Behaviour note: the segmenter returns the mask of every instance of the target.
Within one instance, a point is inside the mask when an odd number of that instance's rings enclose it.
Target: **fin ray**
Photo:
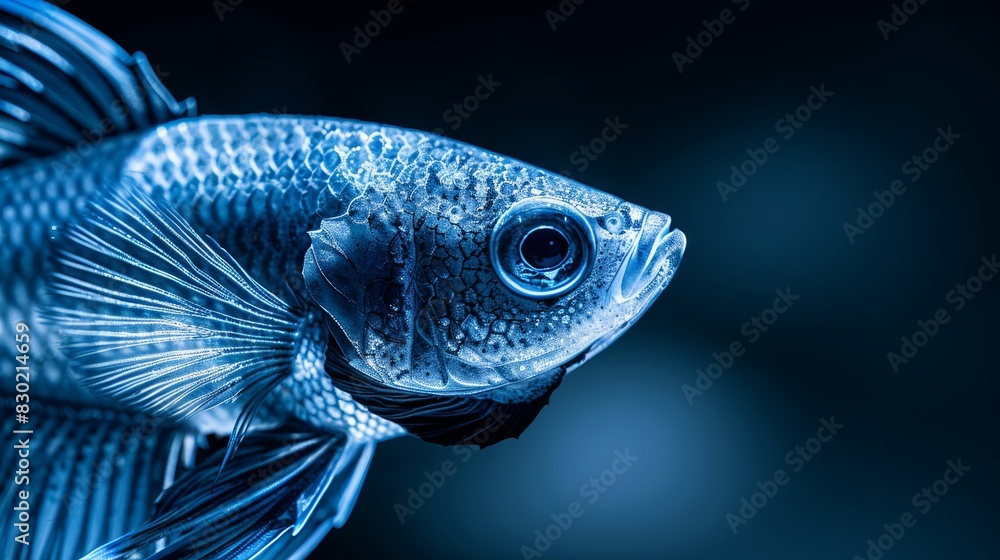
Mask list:
[[[21,560],[48,558],[79,558],[94,548],[134,528],[153,511],[152,500],[169,482],[167,472],[185,472],[190,465],[185,463],[178,442],[193,435],[187,430],[160,419],[97,408],[76,408],[55,403],[41,403],[31,402],[31,423],[27,426],[16,424],[13,415],[0,420],[0,428],[7,432],[26,427],[34,430],[33,434],[14,437],[29,438],[31,464],[29,485],[9,484],[0,494],[0,507],[9,512],[20,500],[16,490],[29,490],[31,523],[30,547],[13,541],[19,531],[13,523],[0,524],[0,557]],[[17,463],[14,446],[8,444],[0,454],[0,475],[13,482]],[[0,396],[0,403],[9,410],[14,408],[14,396]]]
[[[119,134],[142,129],[171,120],[195,115],[194,99],[177,102],[160,81],[156,71],[142,53],[129,54],[107,37],[68,13],[42,0],[0,0],[0,167],[33,157],[50,155],[82,141],[91,141],[83,131],[100,131],[102,135]]]
[[[43,315],[59,333],[63,351],[74,365],[82,385],[140,411],[181,420],[203,410],[246,396],[249,402],[235,428],[227,457],[235,451],[264,395],[291,372],[301,330],[310,327],[296,310],[258,284],[216,243],[197,234],[166,202],[154,202],[131,181],[117,189],[103,192],[53,241],[52,270],[47,280],[49,298]]]
[[[246,436],[239,455],[233,457],[221,476],[216,475],[226,454],[220,450],[168,488],[157,501],[154,515],[134,531],[91,552],[85,560],[100,560],[125,557],[169,558],[180,560],[209,557],[222,557],[240,560],[288,558],[287,551],[327,530],[349,514],[370,460],[374,443],[354,440],[343,434],[316,432],[309,426],[295,422],[270,430],[254,430]]]

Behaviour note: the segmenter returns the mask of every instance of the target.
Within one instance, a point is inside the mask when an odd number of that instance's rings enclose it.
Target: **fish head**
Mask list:
[[[686,246],[685,234],[670,227],[670,216],[635,205],[562,176],[511,159],[449,141],[443,141],[408,159],[414,164],[393,176],[396,188],[372,201],[351,205],[381,209],[360,217],[347,215],[325,221],[314,237],[304,271],[311,295],[330,315],[332,329],[351,375],[343,374],[341,387],[386,403],[385,393],[436,398],[436,402],[522,404],[543,402],[566,374],[614,341],[644,313],[672,279]],[[372,382],[359,390],[357,376]],[[426,417],[412,423],[426,428]],[[368,286],[358,291],[345,285]]]
[[[686,244],[683,232],[670,229],[671,218],[555,175],[540,173],[536,185],[527,184],[511,190],[506,199],[490,210],[481,226],[486,235],[468,260],[479,267],[464,275],[471,281],[471,291],[457,310],[448,307],[428,308],[422,335],[435,337],[456,363],[448,366],[451,382],[493,388],[525,382],[562,367],[568,371],[603,349],[632,325],[666,287],[678,266]],[[435,253],[424,261],[425,275],[434,284],[448,284],[433,276],[439,269]],[[458,230],[444,238],[459,238],[467,224],[447,222],[443,228]],[[452,301],[457,294],[445,287],[445,296]],[[444,254],[458,254],[446,246]]]

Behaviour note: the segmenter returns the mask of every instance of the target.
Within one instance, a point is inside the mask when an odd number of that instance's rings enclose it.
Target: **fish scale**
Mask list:
[[[344,169],[352,162],[361,167],[369,158],[352,158],[347,154],[365,151],[368,138],[377,132],[397,143],[416,144],[415,133],[395,129],[391,131],[348,121],[322,121],[264,116],[240,119],[203,117],[195,121],[181,121],[164,125],[142,138],[123,172],[135,178],[153,194],[166,196],[195,229],[217,240],[257,281],[275,293],[287,284],[301,290],[301,259],[311,242],[307,232],[316,229],[323,219],[343,214],[353,198],[360,194],[354,177],[360,169]]]
[[[14,360],[14,338],[12,330],[15,324],[22,321],[29,325],[34,339],[32,357],[36,362],[35,391],[72,395],[72,399],[90,403],[99,400],[82,392],[67,374],[67,369],[56,345],[47,336],[47,326],[39,319],[37,306],[33,305],[39,299],[49,251],[49,242],[57,227],[67,222],[81,210],[86,200],[100,185],[114,176],[115,163],[123,161],[128,149],[136,140],[132,137],[113,138],[97,145],[91,157],[81,158],[79,153],[69,150],[52,157],[0,171],[0,250],[0,342],[0,360],[7,365]]]
[[[310,241],[308,230],[315,229],[323,218],[345,213],[348,203],[333,194],[358,196],[357,188],[347,188],[348,179],[330,179],[340,171],[341,156],[320,142],[352,136],[347,142],[355,150],[365,149],[362,137],[374,131],[374,127],[349,126],[350,132],[343,132],[336,123],[297,123],[286,119],[286,126],[276,126],[269,117],[240,122],[225,118],[173,122],[140,135],[110,139],[98,146],[99,156],[113,165],[98,166],[98,156],[72,166],[64,165],[65,154],[0,171],[0,201],[5,209],[19,209],[19,213],[3,212],[3,232],[9,232],[0,249],[0,265],[4,270],[1,304],[6,321],[0,326],[5,360],[14,359],[9,326],[27,318],[31,327],[42,376],[34,390],[44,394],[71,389],[72,400],[88,403],[106,401],[81,391],[71,379],[68,363],[50,340],[36,310],[17,303],[38,301],[52,228],[71,221],[101,184],[131,177],[152,196],[164,196],[202,234],[212,237],[264,286],[275,293],[288,295],[286,286],[302,293],[301,261]],[[349,426],[356,434],[381,439],[401,434],[401,428],[356,406],[348,393],[335,389],[325,375],[316,372],[283,381],[282,397],[269,400],[267,418],[278,418],[291,412],[320,425]],[[233,415],[225,409],[206,412],[201,422],[222,431]],[[328,399],[336,414],[296,403],[324,402]],[[304,147],[311,147],[316,156],[294,156]]]

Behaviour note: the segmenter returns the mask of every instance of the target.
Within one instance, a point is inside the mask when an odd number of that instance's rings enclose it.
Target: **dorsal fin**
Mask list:
[[[80,143],[95,143],[96,139],[143,129],[170,120],[195,115],[195,101],[190,97],[179,104],[162,85],[154,69],[142,53],[130,55],[107,37],[73,16],[42,0],[0,0],[0,168],[23,160],[50,155],[66,148],[86,149]]]

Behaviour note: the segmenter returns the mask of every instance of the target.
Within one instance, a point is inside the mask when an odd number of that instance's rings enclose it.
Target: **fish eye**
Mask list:
[[[594,236],[588,220],[573,208],[557,200],[546,198],[532,198],[514,204],[501,216],[493,230],[490,246],[491,259],[493,266],[504,285],[518,295],[532,299],[547,299],[563,295],[579,285],[589,272],[595,248]]]

